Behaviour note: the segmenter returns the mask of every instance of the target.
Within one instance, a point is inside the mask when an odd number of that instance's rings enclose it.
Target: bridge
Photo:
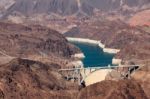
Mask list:
[[[89,84],[94,83],[94,81],[92,82],[91,78],[95,78],[95,82],[96,82],[100,81],[105,80],[106,75],[107,75],[112,72],[112,71],[117,73],[117,75],[121,75],[119,77],[119,79],[129,79],[132,73],[136,72],[139,69],[145,65],[139,64],[141,65],[127,65],[113,66],[107,65],[109,66],[105,66],[89,67],[80,67],[66,68],[57,70],[68,80],[72,80],[74,81],[78,80],[78,84],[80,85],[84,83],[86,83],[86,85],[91,85]],[[100,76],[105,76],[103,77],[95,77],[97,78],[93,77],[98,75],[97,74]]]

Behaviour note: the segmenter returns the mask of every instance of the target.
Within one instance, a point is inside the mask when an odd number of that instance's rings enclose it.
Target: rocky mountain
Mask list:
[[[6,64],[1,65],[0,68],[0,98],[3,99],[42,99],[40,98],[47,99],[76,99],[77,91],[79,91],[72,88],[68,86],[70,85],[67,83],[66,82],[57,71],[57,68],[52,64],[44,64],[40,62],[31,60],[24,59],[20,59],[16,58],[18,59],[13,59],[12,61]]]
[[[0,3],[0,8],[1,16],[7,16],[13,14],[13,13],[21,15],[30,16],[34,14],[42,14],[44,13],[49,14],[66,15],[93,15],[95,12],[100,11],[101,13],[106,12],[115,12],[117,11],[123,14],[124,14],[128,15],[130,12],[134,12],[140,10],[149,8],[150,2],[149,0],[6,0],[1,0]]]
[[[136,81],[126,80],[122,80],[120,81],[103,81],[92,85],[85,88],[86,89],[81,90],[81,91],[78,96],[78,99],[148,99],[144,93],[144,92],[141,87]]]
[[[60,34],[56,31],[52,30],[48,28],[37,25],[31,26],[27,26],[16,24],[0,22],[0,49],[1,47],[0,51],[5,52],[5,54],[7,54],[11,56],[20,57],[28,57],[34,55],[47,56],[52,54],[57,55],[64,57],[70,57],[76,51],[71,47],[73,47],[65,38],[64,36]]]
[[[58,69],[63,68],[66,66],[69,61],[71,61],[71,55],[79,51],[79,50],[68,42],[63,35],[54,30],[39,25],[29,26],[18,24],[4,22],[0,22],[0,98],[3,99],[22,99],[20,98],[27,99],[39,99],[43,98],[46,99],[76,99],[76,98],[78,91],[78,87],[77,83],[75,83],[67,82],[58,71]]]

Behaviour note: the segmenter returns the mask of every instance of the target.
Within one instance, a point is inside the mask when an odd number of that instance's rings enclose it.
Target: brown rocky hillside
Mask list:
[[[76,93],[77,95],[77,90],[74,89],[70,87],[57,71],[57,69],[53,64],[49,65],[41,63],[41,62],[29,60],[21,59],[13,59],[11,62],[4,65],[0,65],[0,99],[75,99]]]
[[[34,55],[47,56],[52,54],[61,56],[65,57],[69,57],[73,54],[74,54],[76,50],[74,50],[73,46],[69,43],[68,42],[63,35],[60,34],[56,31],[38,25],[30,26],[25,26],[18,24],[8,23],[0,22],[0,51],[11,56],[20,57],[28,57]]]
[[[141,26],[145,25],[150,26],[150,16],[149,18],[150,14],[150,10],[145,10],[140,12],[139,12],[132,17],[130,18],[129,23],[131,26]]]
[[[148,99],[144,93],[144,92],[141,87],[136,81],[126,80],[123,80],[119,81],[103,81],[99,83],[94,84],[82,90],[81,91],[78,96],[78,99]]]

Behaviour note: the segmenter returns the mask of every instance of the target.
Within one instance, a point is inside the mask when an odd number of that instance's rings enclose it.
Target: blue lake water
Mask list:
[[[82,60],[85,67],[92,67],[103,66],[101,67],[105,66],[112,65],[112,60],[114,56],[114,54],[112,54],[104,53],[102,49],[96,45],[89,44],[85,43],[75,42],[70,42],[75,45],[79,48],[80,48],[80,50],[84,53],[85,57],[83,60]]]

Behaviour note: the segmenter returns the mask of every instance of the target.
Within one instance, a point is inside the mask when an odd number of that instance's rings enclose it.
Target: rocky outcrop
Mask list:
[[[57,56],[58,55],[64,57],[69,57],[73,54],[77,52],[76,48],[67,41],[64,36],[60,34],[56,31],[52,30],[48,28],[37,25],[31,26],[24,26],[19,24],[15,24],[7,23],[0,22],[0,49],[1,52],[9,55],[15,57],[28,57],[34,55],[47,56],[52,54]]]
[[[22,99],[20,98],[29,99],[42,99],[40,98],[49,99],[75,99],[78,90],[77,90],[72,87],[68,85],[70,84],[66,82],[57,71],[57,67],[52,64],[47,65],[37,61],[28,60],[24,59],[15,59],[10,62],[6,64],[0,66],[0,98],[3,99]]]
[[[137,99],[148,99],[145,94],[141,87],[136,81],[126,80],[122,80],[120,81],[103,81],[89,86],[81,90],[81,91],[78,96],[78,99],[132,99],[130,98]]]
[[[143,68],[136,72],[131,75],[132,78],[138,81],[146,94],[149,99],[150,97],[150,93],[149,95],[150,91],[150,65],[147,61],[147,63],[144,64],[146,64]]]

